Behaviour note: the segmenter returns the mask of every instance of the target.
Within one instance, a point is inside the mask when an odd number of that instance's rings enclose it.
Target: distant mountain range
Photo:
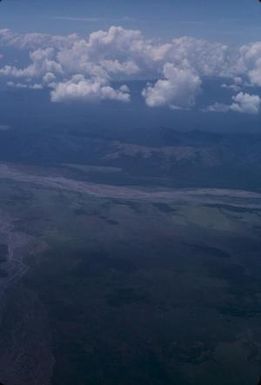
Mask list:
[[[171,129],[164,128],[157,130],[152,130],[150,136],[148,130],[117,132],[110,129],[106,132],[87,129],[55,131],[27,131],[8,129],[0,131],[0,162],[14,162],[63,167],[68,164],[91,166],[97,166],[90,168],[74,168],[74,177],[78,176],[112,184],[140,184],[142,179],[142,184],[169,185],[175,187],[216,187],[239,188],[257,190],[261,189],[261,134],[231,133],[215,133],[200,131],[179,132]],[[96,167],[105,167],[106,172],[102,171]],[[117,174],[111,167],[117,168]]]

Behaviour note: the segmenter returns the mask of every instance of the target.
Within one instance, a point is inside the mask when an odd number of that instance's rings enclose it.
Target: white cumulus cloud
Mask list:
[[[153,85],[148,85],[143,91],[143,95],[145,99],[147,105],[151,107],[155,107],[167,105],[173,108],[190,107],[195,103],[195,99],[196,95],[200,89],[201,81],[198,75],[194,73],[189,69],[182,69],[176,68],[173,64],[167,63],[164,67],[163,71],[164,79],[159,80]]]
[[[232,104],[229,105],[220,103],[216,103],[210,106],[206,109],[206,111],[215,112],[225,112],[230,111],[242,113],[253,114],[257,114],[260,112],[261,106],[261,97],[258,95],[251,95],[247,93],[239,92],[238,94],[232,97]]]
[[[123,86],[116,90],[106,83],[106,81],[95,79],[97,80],[87,79],[82,75],[74,75],[70,80],[56,84],[51,94],[51,100],[54,102],[58,102],[74,100],[80,100],[94,102],[92,101],[107,100],[114,100],[124,102],[128,102],[130,99],[128,88]]]
[[[261,105],[261,98],[257,95],[251,95],[247,93],[240,92],[240,93],[233,97],[233,102],[229,108],[233,111],[244,113],[255,114],[259,113],[259,112]]]
[[[129,92],[114,88],[113,84],[115,80],[123,82],[134,79],[155,79],[154,84],[148,84],[142,93],[148,106],[154,107],[165,105],[176,108],[188,108],[194,104],[201,85],[207,77],[214,77],[219,79],[224,88],[233,90],[238,98],[246,83],[250,86],[261,87],[261,42],[250,43],[241,47],[231,47],[225,44],[217,43],[191,37],[182,37],[164,41],[145,38],[139,30],[133,30],[125,29],[119,26],[112,26],[108,30],[92,32],[88,37],[75,34],[64,36],[36,33],[18,34],[6,29],[0,30],[0,48],[1,52],[0,77],[6,79],[6,83],[19,87],[50,88],[51,101],[75,99],[86,101],[111,99],[126,102],[130,97]],[[247,97],[243,96],[244,101],[235,99],[229,109],[240,110],[246,109]],[[16,61],[11,59],[16,51]],[[8,53],[11,49],[12,53],[9,60]],[[215,109],[226,107],[211,107]]]

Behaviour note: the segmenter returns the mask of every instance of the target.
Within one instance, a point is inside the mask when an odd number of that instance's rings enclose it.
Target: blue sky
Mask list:
[[[146,36],[153,37],[166,38],[175,36],[186,35],[220,41],[237,43],[259,40],[261,35],[261,4],[256,0],[160,0],[89,0],[2,0],[0,11],[0,21],[1,27],[6,27],[18,32],[46,32],[63,34],[74,32],[85,34],[101,28],[105,29],[112,25],[120,25],[126,28],[139,28]]]

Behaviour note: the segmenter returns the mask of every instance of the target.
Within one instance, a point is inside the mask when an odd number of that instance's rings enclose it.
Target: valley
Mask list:
[[[201,384],[248,385],[249,381],[254,384],[259,375],[259,364],[261,357],[261,293],[260,276],[261,194],[256,191],[211,188],[179,189],[157,187],[156,189],[146,185],[124,186],[95,183],[86,177],[79,181],[79,175],[66,166],[50,168],[2,163],[0,167],[0,184],[1,242],[7,255],[1,264],[0,282],[2,297],[0,341],[2,348],[0,354],[1,382],[12,385],[89,384],[135,385],[139,383],[154,385],[168,385],[178,380],[179,385]]]

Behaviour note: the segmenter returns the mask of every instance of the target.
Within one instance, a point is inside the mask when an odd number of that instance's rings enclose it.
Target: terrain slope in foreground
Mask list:
[[[196,189],[151,189],[140,186],[134,188],[96,184],[67,177],[61,173],[0,164],[0,293],[1,297],[0,360],[0,381],[8,385],[139,385],[218,385],[244,385],[255,384],[260,374],[261,346],[261,194],[242,190]]]

